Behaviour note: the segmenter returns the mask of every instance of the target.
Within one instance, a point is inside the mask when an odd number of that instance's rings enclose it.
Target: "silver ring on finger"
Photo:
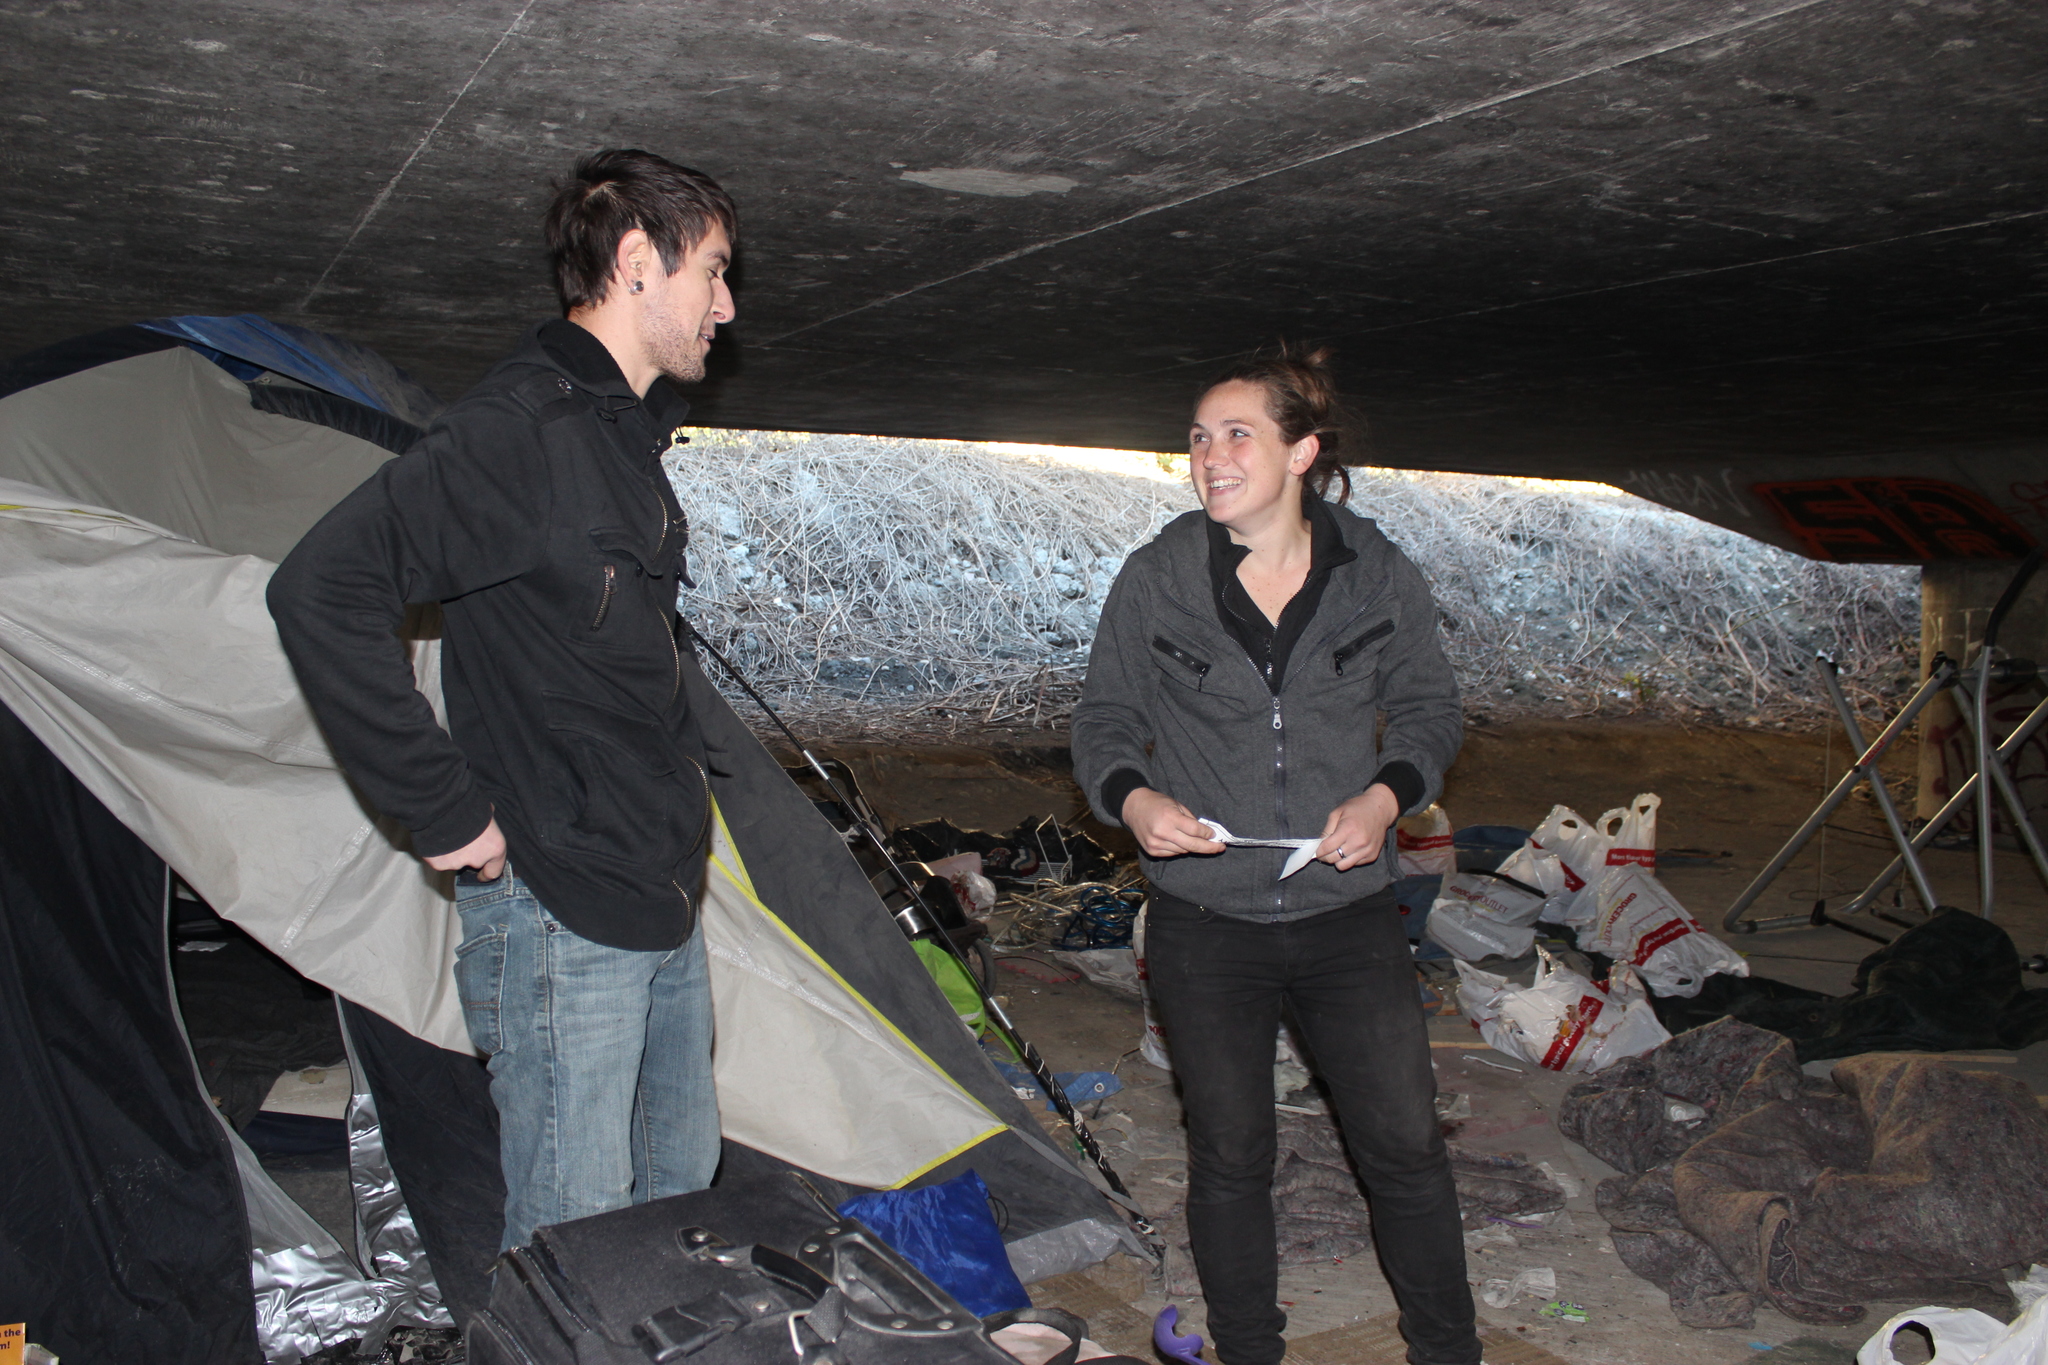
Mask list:
[[[1337,857],[1340,861],[1345,857],[1346,851],[1341,845],[1337,852]]]

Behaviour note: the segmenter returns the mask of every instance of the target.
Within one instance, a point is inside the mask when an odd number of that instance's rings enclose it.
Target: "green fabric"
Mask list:
[[[961,1021],[975,1034],[980,1035],[988,1028],[984,1005],[977,987],[958,958],[941,946],[927,939],[916,939],[911,945]]]

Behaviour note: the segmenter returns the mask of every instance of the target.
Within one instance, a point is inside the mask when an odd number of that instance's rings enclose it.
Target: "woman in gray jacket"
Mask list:
[[[1231,368],[1200,396],[1190,433],[1190,476],[1203,509],[1180,517],[1128,559],[1105,605],[1072,733],[1077,777],[1103,820],[1132,830],[1151,884],[1146,953],[1155,1002],[1180,1081],[1189,1129],[1188,1226],[1212,1336],[1224,1365],[1278,1365],[1285,1353],[1271,1190],[1276,1142],[1271,1086],[1275,1034],[1285,1005],[1302,1031],[1370,1197],[1374,1242],[1401,1309],[1411,1365],[1473,1365],[1480,1361],[1455,1188],[1433,1107],[1435,1087],[1412,959],[1390,888],[1396,872],[1390,825],[1433,800],[1463,737],[1457,686],[1438,642],[1435,605],[1420,574],[1371,522],[1343,508],[1350,482],[1340,462],[1341,414],[1323,355],[1282,354]],[[1283,881],[1284,849],[1226,847],[1204,819],[1244,838],[1319,837],[1314,861]]]

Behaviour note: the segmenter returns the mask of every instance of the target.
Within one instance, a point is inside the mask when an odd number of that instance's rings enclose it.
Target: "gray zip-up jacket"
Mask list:
[[[1406,762],[1423,776],[1425,790],[1410,811],[1433,802],[1463,739],[1458,687],[1438,640],[1435,603],[1421,574],[1370,520],[1332,505],[1337,526],[1356,559],[1334,566],[1315,614],[1295,645],[1278,694],[1218,618],[1209,570],[1206,513],[1187,512],[1129,557],[1107,599],[1071,730],[1076,779],[1105,823],[1121,824],[1120,812],[1101,809],[1104,779],[1126,767],[1146,775],[1147,784],[1242,837],[1319,836],[1331,809],[1363,791],[1384,763]],[[1233,847],[1220,854],[1141,859],[1145,874],[1158,889],[1219,912],[1267,921],[1299,918],[1356,901],[1395,880],[1396,857],[1391,832],[1378,861],[1343,872],[1317,861],[1284,882],[1277,879],[1287,851]]]

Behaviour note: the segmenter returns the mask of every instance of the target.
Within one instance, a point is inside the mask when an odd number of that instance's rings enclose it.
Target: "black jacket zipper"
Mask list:
[[[686,755],[685,760],[698,770],[703,788],[704,800],[704,813],[697,838],[691,849],[692,854],[699,847],[704,845],[712,820],[712,800],[707,774],[701,765]],[[693,906],[692,895],[671,878],[671,884],[683,899],[686,909]]]
[[[1394,629],[1394,622],[1389,618],[1333,653],[1333,659],[1336,673],[1342,676],[1345,663],[1368,645],[1392,633]]]
[[[593,632],[601,627],[605,619],[615,591],[617,575],[616,566],[609,564],[602,566],[603,588],[600,603],[590,627]]]
[[[1156,636],[1152,643],[1153,647],[1195,674],[1198,679],[1205,680],[1211,665],[1173,644],[1162,636]]]

